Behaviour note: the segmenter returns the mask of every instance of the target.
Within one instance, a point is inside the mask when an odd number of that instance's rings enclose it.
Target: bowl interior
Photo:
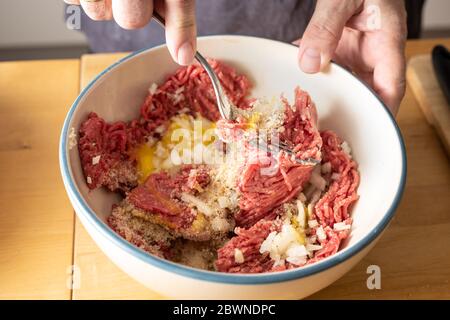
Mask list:
[[[310,94],[317,107],[320,129],[332,129],[350,144],[354,157],[359,164],[361,182],[358,191],[360,198],[353,208],[352,214],[354,221],[351,235],[344,244],[340,254],[354,245],[369,233],[374,232],[374,228],[385,216],[396,199],[397,192],[402,184],[402,175],[403,167],[401,142],[392,119],[377,97],[370,92],[365,85],[339,66],[332,64],[326,72],[314,75],[305,74],[299,70],[296,60],[297,47],[269,40],[247,37],[231,36],[212,37],[200,38],[198,48],[204,55],[224,61],[249,76],[254,86],[251,94],[256,97],[268,97],[277,96],[282,93],[292,102],[294,87],[299,86]],[[166,47],[159,47],[136,54],[111,68],[88,87],[87,91],[79,100],[76,108],[69,120],[69,127],[78,131],[80,124],[92,110],[108,121],[123,120],[130,120],[138,116],[140,106],[143,101],[149,87],[153,82],[160,83],[179,67],[171,60]],[[69,168],[76,187],[87,203],[103,222],[110,213],[112,204],[118,201],[117,195],[101,190],[89,191],[82,172],[77,148],[63,150],[68,153]]]

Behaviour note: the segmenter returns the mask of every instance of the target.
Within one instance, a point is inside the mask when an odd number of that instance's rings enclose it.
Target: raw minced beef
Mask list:
[[[97,114],[90,113],[79,129],[78,149],[87,184],[90,189],[103,187],[123,195],[123,200],[112,208],[108,223],[119,235],[141,249],[159,257],[200,269],[237,273],[257,273],[287,270],[316,262],[337,252],[342,242],[351,232],[351,207],[358,198],[359,175],[348,144],[331,131],[319,131],[317,125],[317,111],[309,95],[299,88],[295,88],[295,99],[291,105],[284,97],[273,100],[248,98],[251,82],[232,68],[214,60],[210,60],[228,96],[239,111],[236,121],[220,120],[213,89],[207,74],[198,64],[181,68],[159,85],[152,84],[135,120],[129,122],[117,121],[109,124]],[[214,163],[172,165],[169,169],[153,168],[144,175],[140,170],[138,151],[142,146],[152,146],[165,140],[179,114],[186,114],[193,119],[204,118],[215,123],[218,139],[213,143],[223,161]],[[270,154],[253,142],[264,134],[269,144],[275,137],[294,151],[295,157],[282,152]],[[297,160],[312,159],[321,164],[303,164]]]

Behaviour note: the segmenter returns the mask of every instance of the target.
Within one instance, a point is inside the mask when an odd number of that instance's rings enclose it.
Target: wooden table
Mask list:
[[[58,145],[59,135],[65,114],[81,88],[96,74],[123,55],[118,54],[82,56],[81,60],[62,60],[0,63],[0,247],[0,298],[49,299],[156,299],[162,297],[137,283],[112,264],[95,245],[76,218],[65,193],[59,172],[58,159]],[[450,171],[449,160],[433,129],[428,125],[408,87],[398,116],[398,120],[407,146],[408,168],[407,184],[402,202],[390,226],[374,249],[350,272],[330,286],[310,297],[318,299],[343,298],[358,299],[383,298],[413,299],[450,298]],[[429,52],[434,44],[443,43],[450,47],[450,39],[412,41],[407,44],[407,57]],[[380,265],[382,276],[381,290],[367,290],[367,267],[373,264]],[[71,287],[73,273],[75,286]]]

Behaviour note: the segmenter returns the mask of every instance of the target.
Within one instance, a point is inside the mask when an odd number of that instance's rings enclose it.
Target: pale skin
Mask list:
[[[298,60],[300,68],[306,73],[315,73],[326,70],[330,60],[334,60],[352,71],[369,84],[382,98],[393,114],[397,113],[399,105],[405,91],[405,65],[404,48],[406,40],[406,14],[403,0],[317,0],[315,11],[302,38],[295,42],[299,45]],[[114,20],[125,29],[134,29],[144,27],[150,20],[154,9],[164,16],[166,21],[166,41],[170,52],[174,60],[181,65],[189,65],[193,60],[196,44],[195,0],[63,0],[71,4],[81,4],[87,15],[94,20]]]

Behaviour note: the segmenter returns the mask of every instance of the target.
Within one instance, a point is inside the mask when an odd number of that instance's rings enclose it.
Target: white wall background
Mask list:
[[[0,0],[0,48],[27,47],[62,46],[67,45],[78,45],[86,43],[83,35],[79,32],[67,29],[64,20],[64,5],[63,0]]]
[[[450,0],[427,0],[425,4],[423,19],[423,26],[424,30],[443,29],[450,29]]]
[[[0,48],[37,47],[72,45],[86,44],[84,37],[78,32],[66,28],[63,16],[63,0],[0,0]],[[424,15],[424,27],[426,30],[437,29],[450,29],[450,0],[427,0]]]

